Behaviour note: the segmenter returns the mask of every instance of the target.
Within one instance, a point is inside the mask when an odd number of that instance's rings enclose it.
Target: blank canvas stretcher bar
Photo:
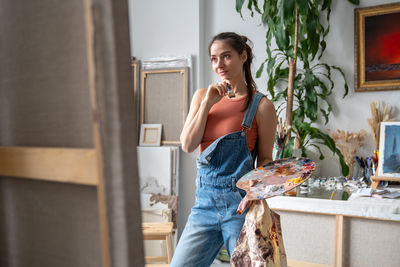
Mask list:
[[[25,147],[0,147],[0,176],[5,176],[43,180],[61,182],[89,185],[98,185],[98,178],[96,160],[96,153],[94,149],[68,148]]]

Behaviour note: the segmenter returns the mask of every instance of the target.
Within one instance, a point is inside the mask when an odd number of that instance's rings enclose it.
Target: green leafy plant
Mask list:
[[[329,31],[329,23],[332,0],[265,0],[262,9],[259,8],[257,0],[236,0],[236,11],[243,17],[241,11],[246,1],[247,7],[251,12],[251,16],[258,12],[262,23],[267,26],[266,39],[266,47],[267,57],[256,72],[256,77],[260,77],[264,70],[268,75],[268,91],[273,102],[283,102],[277,109],[278,114],[283,110],[286,103],[286,118],[285,127],[288,137],[286,141],[283,157],[291,157],[294,148],[300,148],[303,156],[307,156],[307,148],[313,147],[317,149],[321,160],[325,158],[320,146],[325,146],[338,155],[343,175],[347,175],[349,171],[342,154],[331,137],[314,126],[320,113],[327,125],[332,108],[327,97],[332,94],[335,84],[331,76],[332,71],[339,71],[344,83],[343,99],[348,93],[348,86],[344,73],[340,67],[327,64],[320,60],[327,46],[325,39]],[[347,0],[354,4],[359,4],[359,0]],[[274,41],[277,49],[271,49]]]

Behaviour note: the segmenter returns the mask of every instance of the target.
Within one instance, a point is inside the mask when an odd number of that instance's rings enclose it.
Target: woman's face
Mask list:
[[[210,58],[212,65],[213,69],[222,81],[230,81],[238,79],[243,79],[243,63],[247,60],[247,55],[245,50],[241,55],[234,49],[227,42],[218,40],[219,41],[214,41],[210,48]]]

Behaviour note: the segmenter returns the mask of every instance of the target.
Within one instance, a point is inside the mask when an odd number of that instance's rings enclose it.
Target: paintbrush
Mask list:
[[[228,97],[231,98],[235,97],[235,92],[233,91],[231,86],[229,85],[231,84],[227,84],[226,86],[228,91]]]

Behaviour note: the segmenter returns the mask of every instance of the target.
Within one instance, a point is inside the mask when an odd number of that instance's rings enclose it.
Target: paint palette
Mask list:
[[[309,178],[315,169],[315,162],[307,158],[296,158],[290,158],[273,161],[264,166],[254,169],[239,179],[236,185],[239,188],[247,191],[246,198],[250,200],[264,199],[283,194],[288,191],[289,191],[298,186]]]

